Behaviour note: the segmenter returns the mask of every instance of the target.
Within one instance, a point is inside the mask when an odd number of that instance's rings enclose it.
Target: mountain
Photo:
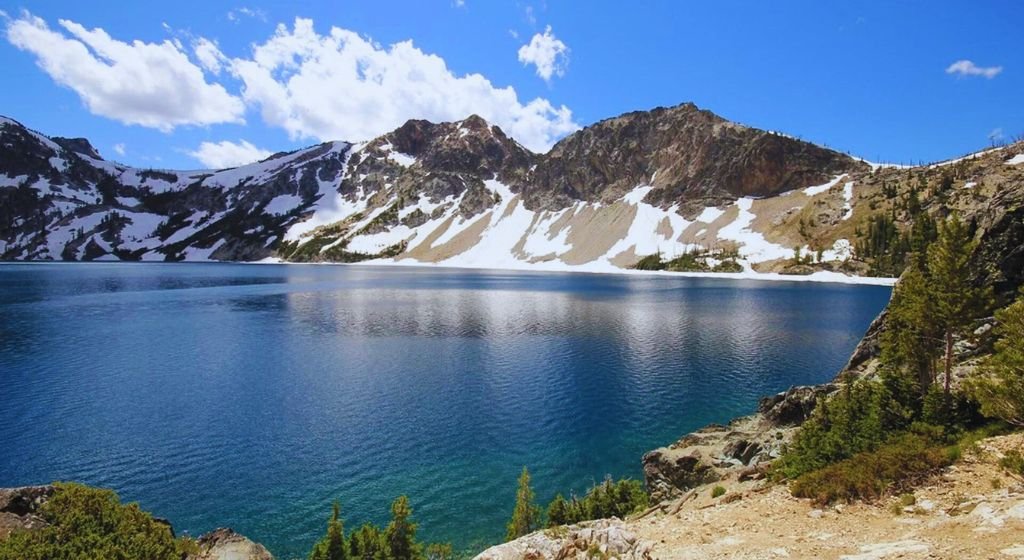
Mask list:
[[[736,124],[688,103],[674,107],[630,113],[596,123],[563,139],[546,154],[534,154],[477,115],[451,124],[412,120],[396,130],[365,143],[329,142],[232,169],[196,171],[139,169],[104,160],[86,139],[49,138],[10,119],[0,118],[0,260],[259,260],[269,258],[300,262],[391,261],[473,267],[614,270],[631,267],[650,254],[676,259],[675,269],[807,273],[825,270],[862,275],[871,267],[852,258],[860,226],[873,211],[879,176],[894,172],[797,139]]]

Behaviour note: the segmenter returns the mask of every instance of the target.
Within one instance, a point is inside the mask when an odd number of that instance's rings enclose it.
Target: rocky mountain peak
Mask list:
[[[648,196],[648,202],[666,207],[674,204],[699,206],[721,202],[743,196],[766,196],[822,182],[835,175],[864,165],[846,155],[805,142],[736,124],[691,103],[685,103],[674,107],[627,113],[589,126],[561,140],[538,165],[530,181],[527,203],[543,208],[556,208],[573,199],[596,200],[614,200],[639,185],[647,184],[655,187]]]
[[[98,150],[90,143],[88,139],[80,137],[78,138],[52,137],[53,141],[62,147],[70,151],[97,159],[102,159]]]
[[[470,173],[485,179],[497,175],[510,184],[523,182],[527,170],[536,156],[507,136],[499,127],[491,125],[481,117],[474,114],[461,121],[440,123],[433,123],[423,120],[410,120],[394,131],[372,142],[371,147],[383,146],[416,159],[416,163],[423,169],[438,173]]]

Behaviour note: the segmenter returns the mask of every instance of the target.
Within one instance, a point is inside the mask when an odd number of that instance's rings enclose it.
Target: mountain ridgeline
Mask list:
[[[628,219],[596,246],[569,256],[567,264],[583,264],[627,252],[627,245],[608,255],[617,241],[627,240],[636,216],[626,208],[607,210],[641,187],[648,187],[644,203],[693,219],[705,206],[726,205],[743,196],[763,197],[828,181],[831,177],[867,167],[844,155],[783,136],[730,123],[689,103],[674,108],[632,113],[597,123],[562,140],[547,154],[534,154],[476,115],[452,124],[412,120],[396,130],[365,143],[329,142],[228,170],[186,172],[132,168],[103,159],[86,139],[49,138],[7,118],[0,122],[0,256],[6,260],[255,260],[275,256],[288,260],[349,261],[389,255],[436,263],[459,255],[476,246],[487,229],[518,211],[516,227],[500,232],[508,257],[528,263],[558,259],[579,244],[551,241],[576,229],[585,237],[612,221]],[[659,221],[643,225],[672,245],[682,233]],[[571,224],[570,209],[589,218]]]
[[[1019,180],[1021,165],[1002,165],[1020,146],[1011,146],[955,166],[938,165],[907,169],[874,165],[794,138],[733,123],[689,103],[609,118],[569,135],[544,154],[534,154],[477,115],[451,124],[412,120],[392,132],[364,143],[328,142],[231,169],[200,171],[143,170],[104,160],[86,139],[50,138],[9,119],[0,118],[0,260],[253,261],[267,259],[296,262],[396,261],[472,267],[605,271],[640,268],[897,276],[905,253],[888,254],[891,234],[907,231],[940,185],[946,195],[968,189],[975,206],[997,193],[988,188]],[[875,223],[881,213],[892,223]]]

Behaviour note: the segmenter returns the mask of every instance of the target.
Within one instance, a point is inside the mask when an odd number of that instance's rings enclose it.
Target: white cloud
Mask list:
[[[1004,131],[1001,127],[997,127],[990,132],[987,137],[992,143],[1003,141],[1006,137]]]
[[[245,7],[241,7],[228,11],[226,16],[230,22],[239,23],[244,18],[248,18],[257,19],[266,23],[267,19],[266,12],[261,9],[256,9]]]
[[[464,8],[466,4],[466,0],[453,0],[453,6],[459,8]]]
[[[522,46],[518,52],[518,60],[525,65],[531,64],[535,65],[537,75],[546,81],[550,81],[553,76],[563,77],[569,62],[569,50],[565,43],[560,40],[553,34],[550,24],[542,34],[538,33],[533,36],[529,44]]]
[[[227,58],[220,50],[216,42],[201,37],[193,42],[193,50],[197,59],[202,67],[214,74],[219,74],[223,66],[230,61]]]
[[[454,75],[441,57],[423,52],[410,41],[399,42],[386,48],[349,30],[333,27],[323,36],[314,31],[313,20],[297,18],[292,29],[282,24],[266,42],[254,46],[251,58],[236,58],[231,61],[231,72],[243,83],[242,96],[248,104],[258,107],[266,124],[284,128],[293,139],[310,137],[322,140],[344,139],[354,141],[369,139],[396,128],[412,117],[435,121],[458,120],[475,113],[497,125],[528,148],[545,152],[560,137],[579,128],[567,106],[555,107],[547,99],[537,98],[523,104],[512,87],[498,88],[480,74]]]
[[[113,151],[119,155],[123,157],[126,153],[126,147],[124,143],[118,143],[113,145]]]
[[[510,36],[514,39],[518,39],[519,37],[519,32],[514,29],[509,29],[508,32]]]
[[[955,74],[960,77],[975,76],[982,76],[990,80],[1002,72],[1003,66],[982,67],[978,66],[973,62],[969,60],[959,60],[950,65],[945,71],[948,74]]]
[[[191,62],[179,43],[165,40],[161,43],[123,42],[113,39],[102,29],[89,30],[71,20],[58,20],[60,25],[70,36],[50,29],[45,21],[24,11],[21,17],[6,22],[6,39],[15,46],[36,56],[38,65],[57,82],[76,91],[90,112],[128,124],[135,124],[168,132],[181,125],[205,125],[228,122],[243,123],[244,106],[240,99],[230,94],[219,83],[206,83],[202,70]]]
[[[211,142],[202,142],[197,150],[186,153],[201,162],[206,168],[219,169],[237,166],[261,160],[271,156],[272,152],[257,147],[244,139],[237,143],[225,140],[217,143]]]

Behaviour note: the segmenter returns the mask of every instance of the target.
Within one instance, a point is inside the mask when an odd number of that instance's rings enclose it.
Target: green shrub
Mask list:
[[[904,434],[879,447],[875,450],[859,453],[850,458],[818,470],[802,475],[793,482],[791,489],[794,496],[812,499],[817,505],[825,505],[840,501],[850,502],[856,500],[874,501],[888,493],[907,488],[952,462],[946,448],[923,436],[916,434]]]
[[[1012,450],[1005,454],[1005,455],[999,462],[1000,466],[1009,472],[1019,476],[1024,476],[1024,455],[1022,455],[1020,451]]]
[[[976,404],[969,400],[966,395],[960,392],[954,392],[946,393],[941,386],[934,384],[929,387],[923,399],[921,417],[922,421],[928,424],[945,427],[951,433],[956,433],[962,431],[978,419],[978,410]]]
[[[665,270],[665,264],[662,260],[660,254],[654,254],[652,255],[648,255],[642,258],[632,267],[637,270]]]
[[[72,483],[56,483],[56,493],[39,508],[39,515],[50,525],[39,530],[15,533],[0,543],[0,560],[83,560],[99,558],[141,559],[154,560],[178,560],[187,552],[195,552],[195,543],[188,539],[175,539],[168,525],[156,520],[148,513],[143,511],[134,503],[122,504],[115,492]]]
[[[723,486],[717,485],[712,489],[711,498],[717,498],[725,494],[727,490]]]
[[[712,268],[712,272],[721,273],[736,273],[743,272],[743,267],[737,262],[732,258],[721,261]]]
[[[899,412],[901,408],[895,401],[890,390],[885,384],[871,381],[860,381],[847,385],[827,401],[817,406],[810,419],[804,424],[773,469],[773,475],[777,478],[794,478],[848,458],[858,453],[874,449],[890,435],[908,426],[909,420]]]

